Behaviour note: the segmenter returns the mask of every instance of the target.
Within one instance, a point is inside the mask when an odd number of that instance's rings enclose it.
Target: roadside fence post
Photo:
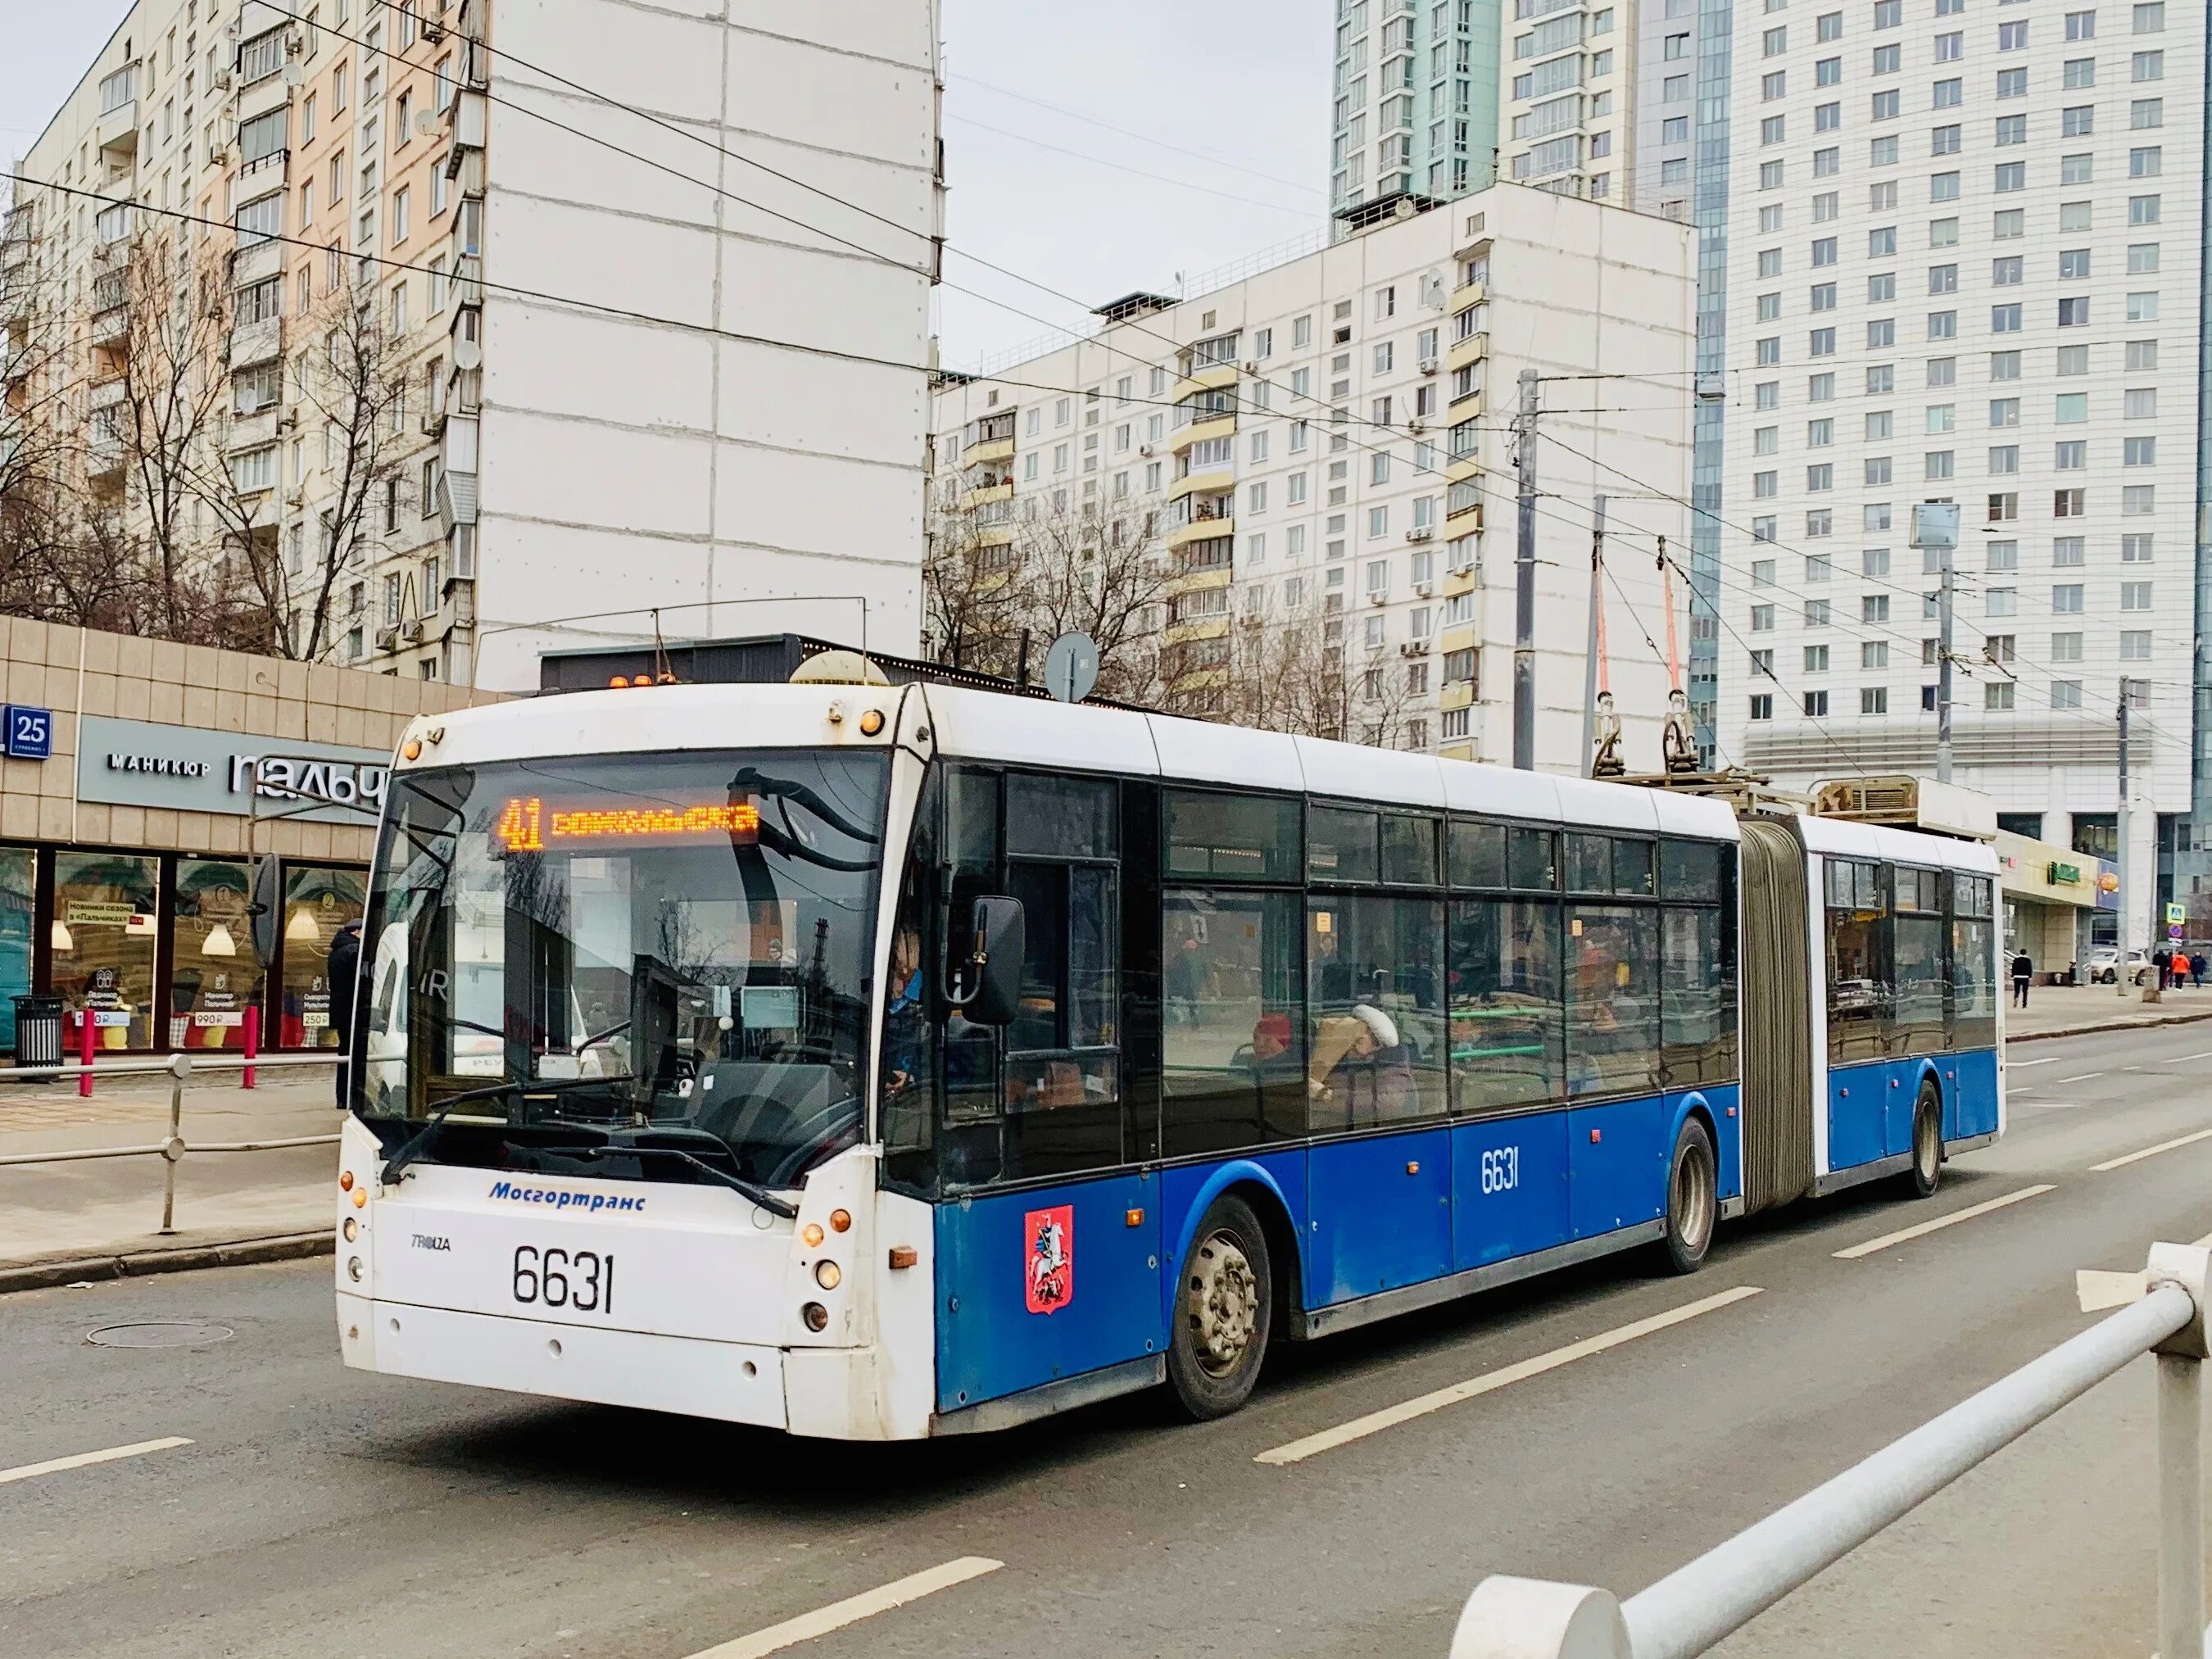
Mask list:
[[[1468,1598],[1455,1631],[1449,1659],[1632,1659],[1630,1637],[1617,1599],[1603,1589],[1498,1575],[1485,1578]]]
[[[79,1092],[82,1098],[91,1098],[94,1090],[93,1067],[97,1047],[96,1012],[87,1002],[79,1011],[79,1046],[81,1063],[84,1068],[79,1078]]]
[[[243,1015],[243,1054],[247,1064],[242,1068],[241,1086],[247,1091],[257,1087],[257,1069],[252,1062],[258,1057],[260,1031],[260,1011],[258,1003],[249,1003]]]
[[[173,1218],[177,1168],[186,1150],[180,1133],[182,1102],[185,1080],[193,1066],[190,1054],[179,1052],[172,1058],[168,1068],[172,1077],[168,1134],[161,1149],[164,1164],[164,1195],[161,1236],[174,1234]]]
[[[2160,1528],[2158,1632],[2160,1655],[2203,1659],[2206,1626],[2202,1448],[2203,1363],[2208,1355],[2205,1302],[2212,1251],[2196,1247],[2154,1243],[2149,1255],[2148,1278],[2151,1287],[2174,1283],[2187,1291],[2195,1304],[2195,1317],[2156,1348]]]

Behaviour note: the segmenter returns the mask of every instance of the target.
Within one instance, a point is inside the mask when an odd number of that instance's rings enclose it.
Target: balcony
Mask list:
[[[963,503],[969,511],[989,502],[1012,501],[1014,492],[1014,485],[1010,478],[1005,481],[981,484],[970,488],[965,494]]]
[[[134,96],[102,112],[96,125],[96,146],[111,161],[135,157],[139,137],[137,103]]]
[[[452,146],[446,162],[448,179],[458,178],[465,158],[471,152],[480,153],[486,144],[488,102],[483,91],[462,88],[457,92],[451,107]]]
[[[126,343],[129,329],[130,313],[126,304],[118,301],[95,312],[92,316],[88,333],[88,343],[94,348],[111,350],[120,349]]]
[[[1488,331],[1483,329],[1455,341],[1450,345],[1446,362],[1447,369],[1454,372],[1486,360],[1489,352]]]
[[[230,334],[228,365],[233,371],[278,357],[282,349],[282,323],[279,318],[272,317],[234,325]]]
[[[260,75],[239,89],[236,95],[235,118],[241,125],[272,110],[285,107],[289,102],[293,89],[281,72]]]
[[[97,416],[104,411],[114,410],[125,402],[126,392],[126,380],[119,374],[94,381],[86,397],[88,413]]]
[[[1195,420],[1174,433],[1170,447],[1173,453],[1180,455],[1194,445],[1212,440],[1232,437],[1237,429],[1237,416],[1233,410],[1226,413],[1212,415],[1206,418]]]
[[[225,435],[224,447],[228,452],[234,453],[263,447],[274,443],[278,437],[279,406],[274,403],[251,412],[234,415]]]
[[[1237,362],[1231,361],[1208,364],[1194,364],[1187,376],[1174,385],[1169,394],[1170,403],[1178,403],[1201,392],[1234,387],[1237,383],[1239,370]]]
[[[233,182],[233,199],[240,202],[251,201],[289,184],[289,149],[280,149],[242,163]]]
[[[88,478],[97,485],[119,482],[125,470],[126,459],[125,447],[120,436],[96,433],[87,444],[85,453],[85,469]]]
[[[977,441],[963,452],[963,464],[976,465],[999,464],[1012,461],[1016,452],[1015,439],[1010,434],[1005,437]]]
[[[1169,551],[1175,552],[1191,543],[1234,532],[1234,495],[1225,495],[1216,498],[1186,497],[1189,509],[1186,518],[1169,531],[1164,545]]]
[[[443,527],[449,538],[456,526],[472,526],[477,522],[479,498],[479,417],[474,415],[449,414],[439,441],[439,507]]]
[[[234,288],[244,288],[282,273],[286,251],[284,245],[273,240],[264,239],[240,247],[232,256],[231,278]]]
[[[1225,496],[1233,491],[1234,477],[1232,467],[1226,464],[1218,467],[1193,472],[1176,480],[1169,491],[1169,499],[1172,502],[1188,495],[1201,494]]]

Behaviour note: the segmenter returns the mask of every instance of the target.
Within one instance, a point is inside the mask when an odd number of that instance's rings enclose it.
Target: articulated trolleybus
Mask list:
[[[661,686],[556,696],[418,720],[404,738],[386,810],[363,947],[354,1090],[337,1180],[337,1324],[353,1367],[863,1440],[994,1428],[1164,1381],[1200,1417],[1242,1404],[1272,1340],[1307,1339],[1634,1246],[1694,1270],[1722,1218],[1877,1177],[1929,1194],[1947,1157],[2001,1130],[1993,855],[1980,844],[1817,817],[1738,812],[1719,801],[935,684]]]

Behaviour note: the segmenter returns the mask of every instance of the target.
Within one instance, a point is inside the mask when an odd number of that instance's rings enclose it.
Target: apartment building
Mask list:
[[[1439,200],[1486,189],[1497,174],[1500,15],[1497,4],[1468,0],[1338,0],[1334,45],[1331,209],[1337,215],[1405,194]]]
[[[1382,221],[1328,247],[1178,303],[1138,295],[1103,308],[1093,335],[992,374],[947,376],[936,400],[939,533],[1006,550],[1007,580],[1019,580],[1023,548],[1073,517],[1079,534],[1155,539],[1167,571],[1159,620],[1174,702],[1237,714],[1253,698],[1237,676],[1278,672],[1252,639],[1313,623],[1352,691],[1343,735],[1462,758],[1510,761],[1516,541],[1512,421],[1522,370],[1540,374],[1535,647],[1540,766],[1581,770],[1595,495],[1609,492],[1608,669],[1632,769],[1656,769],[1666,690],[1666,595],[1654,538],[1680,546],[1689,479],[1693,251],[1687,227],[1571,198],[1502,184],[1448,205]],[[1630,395],[1588,377],[1601,370],[1629,376]]]
[[[22,189],[1,248],[1,383],[15,417],[81,423],[85,483],[132,524],[153,511],[124,429],[137,312],[167,317],[156,293],[222,293],[220,327],[185,341],[228,381],[194,439],[218,456],[216,488],[188,487],[185,513],[197,545],[264,572],[278,633],[292,653],[421,678],[528,686],[544,645],[786,628],[860,634],[904,651],[916,643],[930,299],[941,226],[935,0],[874,0],[833,37],[767,17],[701,17],[603,0],[538,7],[474,0],[139,0],[21,165],[59,190]]]
[[[1931,772],[1936,739],[1942,556],[1911,545],[1914,502],[1957,501],[1965,522],[1954,579],[1956,776],[1996,798],[2008,829],[2109,855],[2118,803],[2118,704],[2130,688],[2136,871],[2185,842],[2191,798],[2203,264],[2204,7],[2190,0],[2135,0],[2031,13],[2026,5],[1884,0],[1851,9],[1774,1],[1737,31],[1731,139],[1735,185],[1727,211],[1727,416],[1718,738],[1724,755],[1789,782],[1850,770]],[[2172,882],[2136,882],[2135,939]]]

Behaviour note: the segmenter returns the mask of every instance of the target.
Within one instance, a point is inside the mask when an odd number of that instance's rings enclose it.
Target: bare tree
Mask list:
[[[1343,613],[1304,605],[1279,611],[1262,597],[1236,613],[1221,636],[1169,647],[1164,666],[1164,705],[1176,711],[1263,729],[1395,747],[1407,738],[1416,667],[1394,654],[1355,657],[1346,647]]]
[[[1099,696],[1144,700],[1158,684],[1160,605],[1169,569],[1153,510],[1127,503],[1085,503],[1072,508],[1022,511],[1033,503],[1005,501],[1003,515],[953,511],[949,498],[938,503],[923,579],[929,649],[943,663],[1007,677],[1018,672],[1025,635],[1036,665],[1050,640],[1069,630],[1089,633],[1100,649]]]

